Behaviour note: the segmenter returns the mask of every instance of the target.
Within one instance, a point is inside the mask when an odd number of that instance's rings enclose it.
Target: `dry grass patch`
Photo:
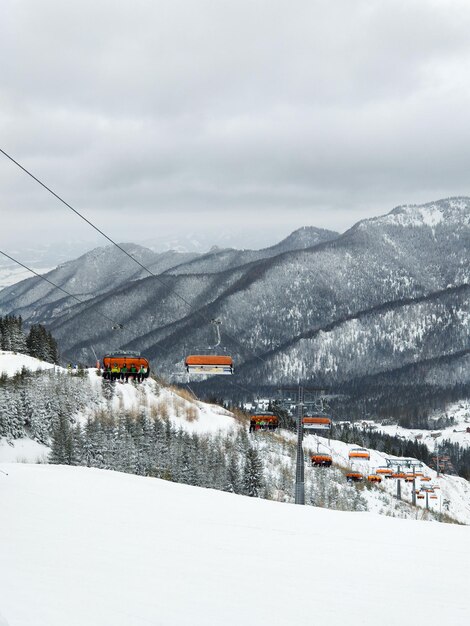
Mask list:
[[[169,420],[170,412],[169,404],[168,400],[161,398],[152,401],[149,408],[149,412],[151,417],[155,419],[161,419],[165,421]]]
[[[197,408],[193,405],[189,405],[191,406],[186,406],[185,414],[185,418],[188,422],[192,422],[197,420],[199,416],[199,412]]]

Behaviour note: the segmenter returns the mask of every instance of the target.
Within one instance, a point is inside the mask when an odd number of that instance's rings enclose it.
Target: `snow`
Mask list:
[[[446,624],[467,625],[469,605],[466,555],[470,549],[470,535],[466,527],[385,518],[369,513],[346,513],[270,502],[146,478],[86,468],[18,464],[1,466],[9,475],[0,474],[2,513],[0,520],[0,611],[10,626],[141,626],[149,625],[234,626],[308,625],[314,622],[335,626],[367,624],[402,625],[412,613],[413,626]],[[391,610],[395,599],[400,610]]]
[[[426,444],[430,451],[435,451],[437,445],[447,439],[452,443],[456,443],[465,448],[470,446],[470,433],[465,429],[470,428],[470,402],[462,399],[462,401],[451,404],[446,408],[445,412],[437,412],[430,418],[436,420],[442,417],[453,417],[455,421],[454,424],[445,428],[436,428],[435,430],[413,429],[404,428],[397,425],[382,425],[378,423],[373,423],[376,428],[380,431],[390,435],[412,440],[416,439],[421,443]],[[371,424],[371,422],[365,422],[365,424]]]
[[[27,438],[16,439],[12,441],[8,441],[4,438],[0,438],[0,462],[12,463],[19,462],[31,463],[42,462],[46,462],[50,450],[49,447]]]
[[[438,499],[428,501],[430,510],[439,513],[447,513],[454,519],[463,524],[470,525],[470,482],[461,477],[444,475],[438,477],[436,471],[423,464],[422,469],[423,473],[431,478],[431,483],[422,483],[419,479],[415,487],[438,485],[436,492]],[[388,454],[369,449],[370,461],[362,461],[358,459],[350,461],[348,457],[349,451],[359,446],[335,440],[331,440],[313,435],[306,435],[304,439],[304,450],[307,457],[316,450],[319,443],[319,452],[329,452],[332,456],[335,465],[368,475],[374,473],[376,469],[387,465],[386,459],[399,459]],[[396,481],[384,479],[380,485],[375,485],[371,492],[362,494],[367,498],[369,510],[378,511],[383,508],[380,495],[393,497],[396,493]],[[411,504],[413,483],[405,483],[402,479],[401,484],[402,500]],[[417,506],[424,508],[426,502],[417,500]],[[396,503],[389,499],[391,505]]]
[[[35,371],[49,369],[56,367],[54,364],[44,362],[33,357],[23,354],[10,351],[6,351],[0,350],[0,376],[4,374],[10,377],[21,371],[24,366],[27,370]]]
[[[188,399],[178,394],[178,390],[161,386],[152,379],[148,379],[139,384],[120,382],[112,383],[102,381],[107,385],[114,385],[113,408],[116,412],[121,409],[132,411],[144,407],[148,409],[166,407],[168,418],[174,426],[179,427],[187,432],[199,434],[213,434],[231,431],[239,425],[233,414],[219,406],[204,403],[192,398]],[[101,384],[102,379],[96,375],[96,369],[89,368],[89,379],[95,386]],[[78,419],[85,422],[87,414],[82,414]]]
[[[0,626],[9,626],[7,621],[3,618],[1,614],[0,615]]]

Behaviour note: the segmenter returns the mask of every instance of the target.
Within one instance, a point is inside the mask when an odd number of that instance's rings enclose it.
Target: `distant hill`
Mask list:
[[[259,251],[216,250],[187,259],[174,252],[171,258],[134,246],[134,253],[159,272],[159,277],[143,277],[138,267],[117,256],[118,250],[99,249],[48,274],[79,292],[88,302],[78,305],[32,278],[0,292],[0,312],[22,313],[26,320],[46,321],[68,359],[90,361],[93,349],[99,354],[118,347],[140,350],[152,359],[159,374],[170,377],[181,371],[184,354],[205,349],[213,342],[210,325],[203,321],[216,317],[223,321],[223,347],[234,356],[237,375],[233,382],[252,388],[301,380],[332,385],[356,384],[373,376],[395,377],[401,369],[413,366],[411,383],[424,380],[433,360],[440,363],[437,385],[453,385],[457,377],[462,384],[469,384],[470,376],[460,362],[469,346],[470,308],[468,293],[470,281],[470,199],[463,197],[442,200],[418,206],[405,204],[385,215],[361,221],[342,235],[313,228],[299,229],[279,244]],[[110,313],[125,325],[122,331],[115,332],[97,313]],[[190,306],[174,294],[179,293]]]

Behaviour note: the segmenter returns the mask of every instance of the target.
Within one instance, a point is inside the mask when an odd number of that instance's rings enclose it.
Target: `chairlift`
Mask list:
[[[148,359],[138,352],[121,350],[116,352],[110,353],[103,356],[102,361],[103,371],[102,375],[105,380],[117,380],[122,379],[127,381],[129,378],[141,380],[148,377],[150,373],[150,365]]]
[[[364,477],[362,473],[356,472],[350,472],[346,474],[346,480],[349,482],[360,482],[362,481]]]
[[[383,475],[386,478],[390,478],[393,473],[393,470],[387,467],[381,467],[377,468],[375,473],[379,475]]]
[[[380,483],[382,482],[382,478],[379,475],[375,474],[371,474],[367,476],[367,481],[373,483]]]
[[[278,417],[272,413],[268,412],[258,412],[255,414],[250,415],[250,433],[259,430],[274,430],[278,428],[279,422]]]
[[[304,430],[329,430],[331,427],[331,418],[323,415],[319,416],[306,416],[302,418],[302,422]]]
[[[188,374],[217,375],[229,375],[233,374],[233,361],[231,357],[227,355],[213,354],[206,353],[197,355],[188,355],[185,359],[185,368]],[[216,319],[212,319],[210,323],[214,326],[216,337],[216,341],[214,345],[208,349],[213,350],[220,346],[221,340],[220,328],[221,320]]]
[[[332,456],[328,454],[316,453],[311,456],[311,462],[312,466],[317,467],[329,467],[332,465],[333,459],[332,461]]]
[[[349,459],[353,459],[370,460],[370,453],[367,449],[363,448],[354,448],[349,451]]]

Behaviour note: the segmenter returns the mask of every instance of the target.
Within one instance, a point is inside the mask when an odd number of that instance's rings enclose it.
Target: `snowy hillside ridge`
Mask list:
[[[295,464],[295,434],[287,432],[247,434],[247,418],[239,417],[221,407],[198,401],[186,390],[167,388],[150,379],[140,384],[104,381],[92,368],[81,375],[65,372],[44,371],[0,387],[0,429],[11,423],[14,428],[0,443],[0,462],[48,462],[83,465],[153,476],[160,476],[180,482],[244,493],[250,490],[245,481],[252,455],[257,480],[256,495],[286,502],[292,502]],[[347,453],[351,446],[333,440],[329,445],[336,466],[327,472],[310,467],[309,458],[316,445],[328,446],[327,441],[307,436],[305,440],[306,466],[306,502],[311,504],[344,510],[368,510],[383,514],[415,519],[424,516],[423,510],[410,507],[411,498],[407,488],[403,489],[403,503],[394,501],[391,485],[369,488],[365,486],[354,487],[345,482],[345,470],[348,466]],[[465,508],[470,483],[453,478],[445,481],[448,489],[442,488],[442,497],[432,504],[427,519],[441,519],[441,513],[463,523],[470,523],[470,507]],[[64,456],[58,437],[62,431],[61,418],[68,415],[67,435],[74,441],[72,456]],[[374,465],[384,465],[386,456],[371,449],[371,464],[362,469],[371,472]]]
[[[53,364],[45,362],[30,356],[16,352],[0,350],[0,376],[5,375],[3,376],[11,377],[20,372],[24,368],[30,371],[51,370],[49,369],[65,372],[65,369]]]
[[[461,477],[442,475],[438,477],[436,471],[423,464],[422,470],[425,476],[432,478],[430,484],[436,486],[437,500],[429,501],[429,510],[438,517],[442,512],[462,524],[470,525],[470,482]],[[351,462],[348,457],[349,451],[358,445],[348,444],[340,441],[330,440],[314,435],[307,435],[304,439],[304,446],[307,456],[316,451],[318,446],[321,452],[329,452],[332,456],[334,465],[346,471],[357,471],[362,473],[366,476],[375,472],[378,467],[385,467],[388,459],[396,459],[400,458],[366,447],[370,454],[370,461],[364,461],[356,460]],[[385,479],[379,485],[375,485],[371,490],[361,492],[367,500],[367,510],[374,511],[387,515],[392,513],[385,509],[379,493],[387,494],[391,498],[388,501],[392,508],[398,507],[398,503],[395,498],[397,486],[395,480]],[[413,483],[406,483],[401,480],[402,503],[411,505]],[[411,506],[405,511],[394,511],[393,515],[414,518],[417,514],[417,510]],[[425,501],[417,501],[417,507],[422,509],[425,505]],[[417,489],[427,485],[417,480]]]
[[[140,384],[119,382],[112,384],[103,380],[94,369],[69,371],[22,354],[2,351],[0,357],[0,438],[0,459],[11,461],[21,460],[42,461],[47,457],[53,436],[62,416],[66,416],[70,424],[85,426],[88,421],[107,414],[115,416],[126,414],[134,417],[141,414],[166,420],[176,429],[182,428],[185,432],[203,435],[226,434],[241,427],[239,418],[221,407],[196,401],[187,391],[164,387],[153,379],[149,379]]]
[[[439,225],[470,225],[470,197],[453,197],[436,201],[420,205],[400,205],[387,214],[382,216],[366,219],[358,223],[354,228],[366,229],[370,225],[378,226],[383,225],[393,225],[406,228],[411,227],[418,227],[425,226],[433,228]]]
[[[398,626],[411,611],[413,626],[432,626],[445,623],[464,626],[468,618],[468,575],[465,555],[470,551],[470,533],[463,527],[383,518],[370,513],[354,514],[287,505],[96,469],[53,466],[1,465],[0,484],[3,511],[0,517],[0,601],[2,618],[11,626],[123,626],[151,624],[178,626],[224,626],[288,624],[311,626],[312,620],[332,626],[371,624]],[[268,589],[260,590],[260,581],[281,586],[286,593],[270,593]],[[399,597],[399,612],[386,610],[391,597]],[[365,591],[371,578],[380,577],[372,592]],[[313,605],[306,586],[315,588]],[[321,573],[313,578],[313,570]]]
[[[402,438],[419,441],[427,446],[431,452],[435,452],[444,441],[448,441],[459,444],[461,447],[466,448],[470,447],[470,400],[463,400],[447,406],[445,411],[437,411],[429,417],[430,421],[437,421],[442,417],[454,419],[454,424],[445,428],[434,428],[433,430],[415,429],[417,428],[410,429],[404,428],[398,425],[383,425],[379,423],[375,423],[364,422],[364,426],[376,428],[380,431],[391,435],[395,435]]]

